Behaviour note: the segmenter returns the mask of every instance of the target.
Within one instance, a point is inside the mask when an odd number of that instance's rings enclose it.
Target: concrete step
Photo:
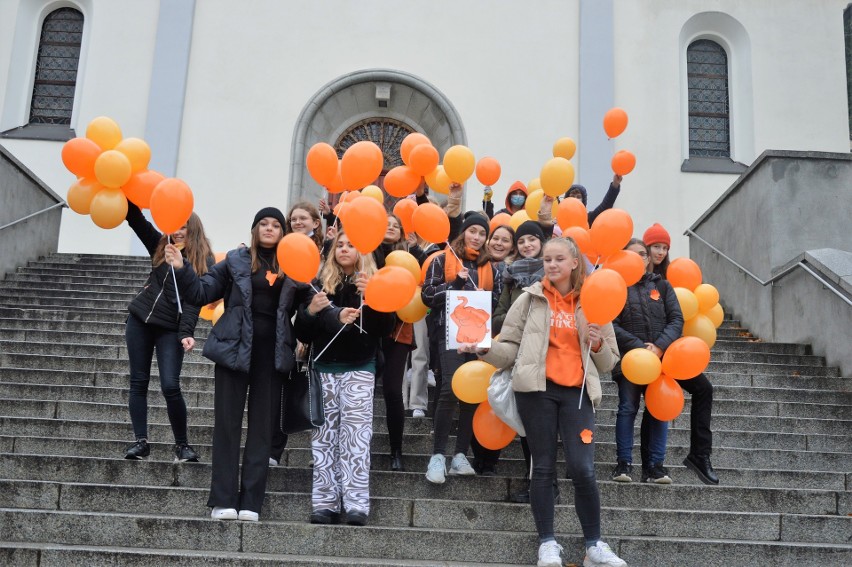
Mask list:
[[[106,277],[117,276],[123,278],[138,278],[140,285],[150,272],[150,267],[138,266],[129,266],[119,272],[107,270],[93,266],[80,266],[75,264],[63,265],[58,264],[54,265],[37,265],[18,268],[15,273],[35,275],[52,277],[57,276],[79,276],[88,277],[95,281],[102,277]]]
[[[82,263],[94,263],[103,264],[107,263],[111,265],[125,263],[137,263],[150,265],[150,257],[146,255],[116,255],[94,254],[54,253],[53,253],[37,261],[38,262],[50,263],[54,262],[59,263],[67,262]]]
[[[56,296],[60,294],[68,298],[79,299],[93,298],[97,299],[130,300],[139,292],[140,286],[121,286],[107,285],[99,283],[86,286],[76,286],[72,284],[53,283],[45,284],[28,283],[11,285],[15,282],[0,282],[0,294],[7,296],[25,297]]]
[[[767,363],[754,363],[745,361],[741,362],[718,362],[712,359],[706,370],[709,373],[721,372],[730,373],[743,373],[794,376],[806,375],[809,376],[817,376],[840,377],[839,369],[835,367],[808,365],[802,365]]]
[[[125,324],[124,320],[111,323],[102,322],[41,320],[0,318],[0,336],[9,340],[45,340],[52,335],[42,333],[70,333],[72,337],[83,337],[97,335],[91,342],[100,342],[100,337],[111,337],[109,341],[119,344],[124,343]],[[209,322],[200,319],[196,327],[195,336],[197,340],[207,337],[212,326]],[[82,340],[73,340],[69,342],[86,342]],[[23,336],[19,333],[24,333],[23,338],[15,338]],[[125,312],[124,319],[128,316]]]
[[[65,308],[125,311],[130,298],[126,299],[116,300],[92,298],[88,299],[75,298],[64,295],[58,295],[55,291],[54,295],[44,296],[22,297],[12,295],[4,297],[2,301],[3,305],[9,307],[20,306],[18,307],[33,306],[47,307],[59,309]]]
[[[32,273],[25,270],[8,274],[3,281],[11,285],[31,284],[36,285],[68,284],[80,289],[84,289],[93,285],[93,278],[85,276],[57,275],[51,275]],[[116,273],[104,274],[96,279],[97,285],[123,286],[129,289],[139,288],[145,281],[147,276],[134,272],[133,275],[126,276]]]
[[[62,322],[69,321],[76,321],[90,323],[126,323],[127,313],[126,309],[120,310],[109,309],[103,310],[67,308],[54,308],[35,305],[11,307],[3,304],[0,299],[0,321],[6,322],[10,320],[35,321],[46,322],[58,321]]]
[[[813,355],[810,345],[791,343],[775,343],[761,342],[718,339],[713,348],[713,353],[721,351],[741,351],[762,352],[776,354],[801,355]]]

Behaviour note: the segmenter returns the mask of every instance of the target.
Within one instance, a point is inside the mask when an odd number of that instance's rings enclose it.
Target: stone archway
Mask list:
[[[298,118],[291,149],[290,178],[288,202],[304,199],[316,202],[326,191],[310,178],[305,165],[305,157],[308,150],[315,142],[326,142],[334,145],[343,135],[364,124],[398,124],[397,132],[408,130],[426,134],[441,154],[454,144],[466,144],[466,134],[459,115],[447,97],[432,85],[418,77],[401,71],[385,69],[374,69],[355,72],[338,78],[325,85],[309,101]],[[389,97],[377,97],[377,86],[381,90],[389,90]],[[394,156],[386,156],[386,165],[395,162]],[[381,126],[375,129],[376,135],[381,135]],[[366,130],[365,135],[372,136],[372,132]]]

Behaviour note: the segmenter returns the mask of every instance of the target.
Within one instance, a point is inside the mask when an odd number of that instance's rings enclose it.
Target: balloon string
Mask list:
[[[316,293],[320,293],[320,290],[317,289],[313,284],[314,283],[309,283],[310,286]],[[333,302],[330,301],[330,305],[333,309],[336,307]],[[361,326],[357,324],[356,323],[356,327],[358,327],[363,332],[365,332]]]
[[[334,341],[346,327],[348,324],[344,324],[338,331],[331,340],[313,360],[314,362],[318,360],[331,345]]]
[[[174,271],[174,266],[170,264],[171,272],[173,279],[177,303],[177,307],[180,314],[183,314],[181,303],[178,287],[176,280],[175,269]],[[167,235],[167,243],[171,244],[170,235]]]
[[[364,297],[362,293],[361,300],[361,304],[359,308],[359,312],[360,324],[356,326],[360,329],[360,333],[365,333],[363,326],[363,319]],[[360,255],[360,271],[363,272],[364,268],[364,259],[363,255]]]
[[[587,376],[588,372],[588,366],[591,350],[592,339],[590,337],[589,342],[589,348],[588,348],[583,366],[584,369],[583,380],[581,388],[580,399],[578,407],[578,410],[581,409],[582,405],[584,390]],[[596,413],[593,403],[592,405],[593,413]]]
[[[445,241],[446,245],[446,249],[450,250],[453,255],[458,261],[462,266],[464,268],[463,262],[456,253],[450,244],[449,241]],[[474,287],[476,291],[482,291],[482,289],[473,281],[469,275],[468,279]],[[450,281],[446,283],[451,283]]]

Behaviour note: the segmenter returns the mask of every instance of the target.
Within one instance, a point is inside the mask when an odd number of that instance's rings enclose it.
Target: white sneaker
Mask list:
[[[238,514],[236,509],[232,508],[214,507],[211,513],[211,518],[218,520],[234,520],[238,519]]]
[[[538,558],[537,567],[562,567],[563,563],[561,553],[563,549],[554,539],[540,544],[538,552]]]
[[[432,370],[428,370],[427,377],[427,382],[428,386],[436,387],[436,382],[434,373]]]
[[[453,457],[449,471],[449,475],[470,476],[477,474],[466,457],[464,453],[458,453]]]
[[[257,522],[259,519],[259,513],[247,510],[240,510],[238,514],[238,519],[242,521],[246,521]]]
[[[271,457],[269,459],[269,466],[277,466],[279,463],[279,461]]]
[[[419,418],[417,419],[425,418],[426,416],[425,411],[421,409],[414,409],[412,415],[413,418]]]
[[[434,484],[442,484],[445,482],[446,462],[444,455],[436,454],[431,457],[427,470],[426,477],[428,481]]]
[[[613,552],[609,545],[602,541],[598,541],[595,546],[587,548],[585,557],[583,563],[584,567],[624,567],[628,564]]]

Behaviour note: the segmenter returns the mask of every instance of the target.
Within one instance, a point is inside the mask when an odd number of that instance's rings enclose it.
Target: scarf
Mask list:
[[[452,251],[448,250],[444,252],[444,271],[446,283],[452,283],[456,278],[459,271],[464,267]],[[487,262],[477,267],[477,279],[478,287],[484,290],[491,291],[493,288],[493,269],[490,262]]]
[[[524,288],[542,280],[544,275],[543,262],[542,257],[536,258],[521,258],[516,260],[506,268],[503,278],[504,283],[508,285],[514,283],[517,287]]]

